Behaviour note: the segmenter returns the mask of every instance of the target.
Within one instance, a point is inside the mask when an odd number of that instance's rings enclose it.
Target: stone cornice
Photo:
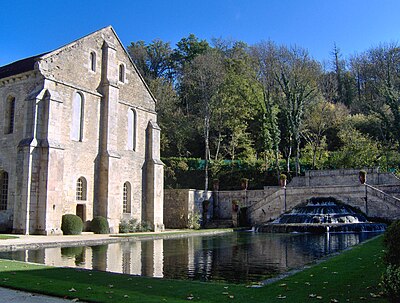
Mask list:
[[[18,81],[22,81],[31,78],[29,77],[34,77],[37,75],[37,71],[35,70],[31,70],[33,71],[30,71],[7,77],[0,79],[0,85],[5,85],[10,83],[14,83]]]

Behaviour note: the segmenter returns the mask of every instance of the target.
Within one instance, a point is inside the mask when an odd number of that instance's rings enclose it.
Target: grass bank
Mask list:
[[[6,235],[4,235],[0,234],[0,240],[2,240],[15,239],[19,238],[18,236]]]
[[[381,273],[384,268],[381,260],[382,254],[382,237],[378,237],[308,269],[274,283],[261,287],[252,287],[241,285],[195,282],[149,278],[101,272],[51,267],[5,260],[0,260],[0,286],[19,289],[72,299],[76,298],[90,302],[202,302],[332,302],[388,302],[377,296],[379,292],[378,285]]]

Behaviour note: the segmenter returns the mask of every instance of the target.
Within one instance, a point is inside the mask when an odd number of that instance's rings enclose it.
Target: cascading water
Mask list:
[[[352,232],[383,231],[386,229],[386,225],[382,223],[375,223],[369,222],[363,214],[355,211],[350,207],[333,198],[312,198],[304,205],[299,206],[295,208],[289,213],[284,214],[271,223],[258,227],[257,230],[261,232],[311,232],[315,233],[334,232]]]

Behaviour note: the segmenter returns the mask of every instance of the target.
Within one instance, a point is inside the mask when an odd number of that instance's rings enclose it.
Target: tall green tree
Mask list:
[[[372,48],[363,53],[352,58],[352,71],[355,76],[357,81],[358,96],[357,105],[360,113],[373,114],[379,118],[381,122],[382,135],[381,139],[388,145],[393,145],[399,143],[400,134],[400,48],[397,44],[387,44]]]
[[[279,163],[280,153],[279,149],[281,130],[278,122],[279,106],[279,86],[276,78],[276,74],[278,59],[278,48],[273,42],[269,41],[267,42],[262,42],[253,46],[250,51],[254,63],[253,67],[255,72],[254,85],[252,87],[253,93],[256,99],[255,105],[259,112],[260,126],[261,133],[262,151],[264,158],[264,162],[267,166],[267,158],[271,150],[275,159],[275,167],[277,171],[277,177],[280,173]]]
[[[313,169],[317,168],[318,155],[322,156],[322,151],[327,147],[326,140],[326,133],[329,128],[334,128],[340,126],[345,120],[349,113],[348,109],[341,103],[334,104],[323,99],[319,99],[311,104],[306,110],[305,116],[306,118],[301,130],[301,134],[308,145],[308,149],[311,154],[312,159],[311,164]]]
[[[214,103],[214,117],[212,120],[212,124],[215,131],[215,138],[216,146],[215,159],[218,159],[221,152],[223,157],[235,160],[238,156],[243,159],[249,159],[254,158],[255,153],[252,140],[249,133],[248,124],[253,118],[255,111],[253,106],[254,102],[254,97],[252,89],[253,71],[250,64],[250,58],[247,52],[247,45],[241,42],[235,42],[231,45],[221,48],[222,41],[219,41],[220,45],[218,49],[224,57],[225,77],[220,90],[220,95],[219,102]]]
[[[172,50],[169,42],[164,42],[158,39],[151,41],[147,46],[144,41],[132,42],[127,48],[129,54],[142,75],[145,79],[148,84],[152,80],[162,78],[171,79],[173,71],[172,60],[171,58],[172,54]]]
[[[205,191],[208,191],[208,176],[209,162],[211,158],[210,143],[211,120],[213,116],[214,104],[219,104],[220,100],[220,90],[224,80],[225,74],[223,57],[218,52],[211,50],[195,57],[190,63],[186,64],[183,72],[182,79],[185,89],[184,93],[186,98],[192,103],[192,110],[191,117],[195,120],[201,119],[203,123],[199,124],[202,132],[204,143],[205,175]]]
[[[275,72],[275,78],[280,88],[282,94],[281,103],[281,109],[286,126],[285,138],[288,146],[288,150],[286,155],[288,172],[290,171],[290,167],[289,163],[293,147],[295,151],[296,165],[296,175],[300,173],[300,164],[299,160],[300,156],[301,130],[304,119],[304,113],[305,109],[318,94],[318,85],[317,81],[321,73],[321,65],[309,57],[308,52],[304,49],[296,47],[292,48],[282,46],[279,48],[277,68]]]

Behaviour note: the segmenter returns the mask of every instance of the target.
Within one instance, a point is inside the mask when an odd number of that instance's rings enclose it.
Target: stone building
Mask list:
[[[80,216],[85,223],[98,215],[107,217],[111,232],[118,232],[119,221],[133,218],[151,223],[155,230],[163,229],[163,165],[160,159],[160,131],[155,110],[155,100],[113,29],[110,25],[53,51],[18,61],[0,68],[0,131],[0,229],[25,234],[60,234],[61,219],[63,214],[71,213]]]

